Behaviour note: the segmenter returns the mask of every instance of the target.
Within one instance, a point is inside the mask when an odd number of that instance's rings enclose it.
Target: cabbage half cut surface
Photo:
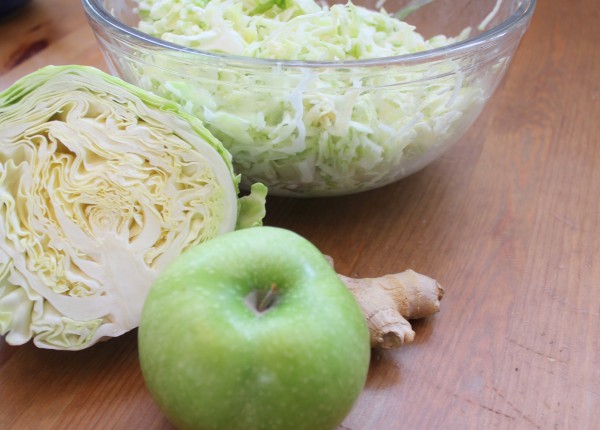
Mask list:
[[[0,332],[9,344],[18,345],[33,339],[37,347],[74,350],[88,347],[101,339],[118,336],[136,327],[147,291],[158,274],[166,265],[190,246],[235,229],[239,207],[264,205],[264,195],[250,199],[251,204],[240,204],[237,195],[239,178],[233,175],[229,154],[198,120],[180,111],[178,105],[129,85],[96,69],[78,66],[45,67],[20,80],[0,95]],[[259,223],[264,211],[253,207],[254,222]]]

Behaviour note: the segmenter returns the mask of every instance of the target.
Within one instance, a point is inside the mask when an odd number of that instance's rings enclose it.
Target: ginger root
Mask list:
[[[437,281],[412,270],[407,270],[400,273],[387,275],[376,278],[365,278],[359,279],[338,275],[357,301],[367,320],[372,348],[396,348],[406,343],[413,341],[415,334],[408,320],[431,316],[439,311],[440,304],[444,291]]]

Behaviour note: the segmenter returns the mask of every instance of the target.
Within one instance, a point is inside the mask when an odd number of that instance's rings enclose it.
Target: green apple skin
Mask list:
[[[331,430],[344,420],[364,387],[370,360],[369,336],[365,319],[353,297],[317,248],[304,238],[288,230],[272,227],[254,227],[225,234],[188,250],[163,272],[152,287],[143,308],[139,330],[139,356],[143,376],[152,397],[169,420],[179,429],[221,430]],[[253,291],[270,289],[274,284],[279,292],[275,304],[260,314],[246,303],[246,297]]]

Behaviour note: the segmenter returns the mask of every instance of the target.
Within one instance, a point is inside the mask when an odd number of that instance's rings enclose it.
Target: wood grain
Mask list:
[[[411,268],[436,278],[447,288],[439,315],[415,323],[416,342],[399,350],[374,353],[366,388],[340,430],[458,429],[594,429],[600,421],[600,131],[600,4],[595,0],[539,1],[532,23],[505,78],[489,105],[464,139],[430,167],[398,183],[370,192],[340,198],[296,200],[270,197],[266,224],[289,228],[307,237],[326,253],[334,257],[338,272],[349,275],[372,276]],[[38,350],[31,345],[12,347],[0,340],[0,428],[5,429],[170,429],[144,388],[137,360],[135,331],[122,337],[76,353]],[[80,63],[106,68],[77,0],[37,0],[19,16],[0,24],[0,88],[5,88],[19,77],[46,64]]]

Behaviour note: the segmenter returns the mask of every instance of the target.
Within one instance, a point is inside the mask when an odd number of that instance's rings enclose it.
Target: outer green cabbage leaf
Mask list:
[[[240,217],[247,224],[259,224],[264,212],[264,189],[257,185],[258,195],[244,197],[253,204],[242,204],[237,197],[240,177],[233,174],[230,155],[197,119],[183,112],[177,104],[125,83],[96,69],[79,66],[45,67],[18,81],[0,95],[0,277],[0,332],[9,344],[20,345],[32,339],[38,347],[75,350],[87,347],[102,339],[118,336],[137,327],[145,295],[156,276],[167,264],[191,246],[234,229]]]
[[[250,194],[241,197],[238,201],[238,216],[236,225],[236,229],[240,229],[252,227],[261,226],[266,213],[266,198],[268,190],[264,184],[260,183],[253,183],[250,188]]]

